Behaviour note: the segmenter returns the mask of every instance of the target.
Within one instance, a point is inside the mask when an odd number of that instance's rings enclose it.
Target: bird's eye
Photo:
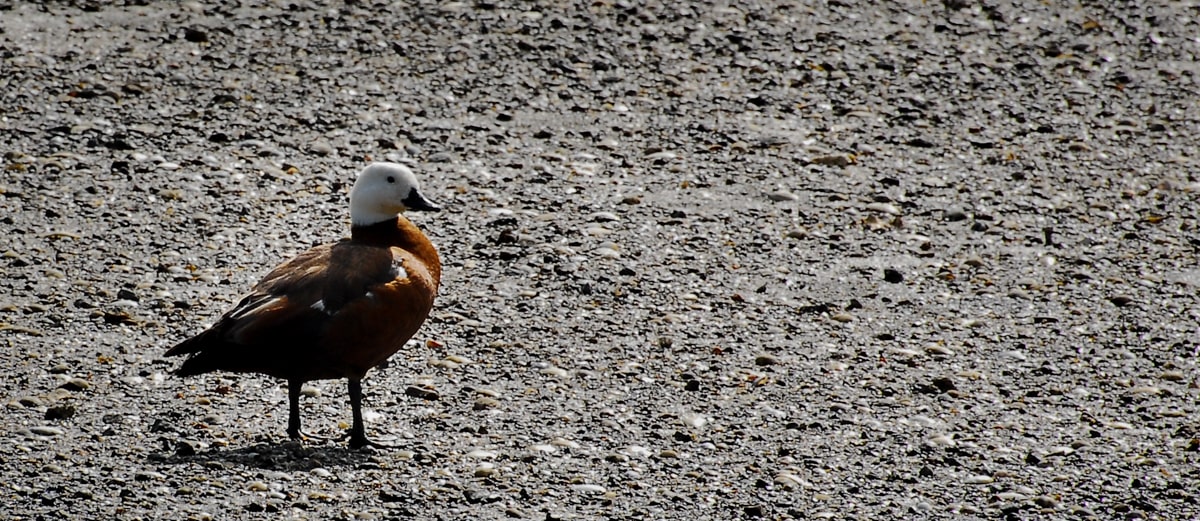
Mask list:
[[[395,178],[392,176],[388,176],[387,178],[387,182],[389,183],[393,183],[395,182]]]

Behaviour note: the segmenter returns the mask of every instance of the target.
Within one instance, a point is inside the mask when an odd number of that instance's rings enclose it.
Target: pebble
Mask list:
[[[929,445],[940,447],[951,447],[957,445],[952,436],[944,434],[939,434],[930,437],[926,440]]]
[[[471,409],[478,411],[499,407],[502,403],[497,399],[485,396],[481,396],[476,398]]]
[[[617,259],[621,257],[621,253],[615,249],[611,247],[601,247],[594,250],[593,254],[594,253],[602,258],[613,259]]]
[[[848,313],[840,312],[841,313],[836,313],[830,316],[831,319],[837,322],[846,323],[853,321],[854,319],[853,315]]]
[[[410,385],[405,390],[405,395],[432,401],[439,400],[441,395],[434,389],[422,386]]]
[[[775,484],[787,490],[792,490],[804,488],[805,482],[797,476],[793,474],[785,472],[781,472],[775,476],[774,481]]]
[[[1060,502],[1057,498],[1047,495],[1040,495],[1033,499],[1034,504],[1043,508],[1054,509],[1059,508]]]
[[[777,357],[773,355],[764,353],[756,356],[754,361],[756,366],[764,366],[777,365],[781,363],[781,360]]]
[[[939,344],[932,344],[925,347],[925,352],[931,355],[940,356],[951,356],[955,354],[955,352],[949,348],[943,345]]]
[[[570,487],[577,492],[588,494],[602,494],[606,492],[605,487],[593,484],[575,484]]]
[[[785,237],[793,239],[803,239],[808,237],[809,233],[807,229],[802,227],[797,227],[786,232]]]
[[[43,418],[47,420],[62,420],[72,418],[76,413],[76,408],[74,405],[66,404],[48,407]]]
[[[874,203],[871,203],[866,206],[866,210],[891,215],[899,215],[901,212],[899,208],[890,203],[883,203],[878,202]]]
[[[309,150],[314,153],[320,155],[327,155],[332,154],[335,150],[331,144],[325,141],[315,141],[309,144]]]
[[[992,476],[984,475],[972,475],[964,479],[964,484],[974,485],[989,484],[994,482],[995,480]]]
[[[540,371],[542,374],[559,378],[567,378],[570,376],[570,372],[564,369],[555,366],[551,366],[541,369]]]
[[[695,413],[684,413],[680,415],[681,423],[693,428],[700,428],[707,424],[708,418],[703,415]]]
[[[1163,372],[1160,376],[1160,378],[1167,381],[1171,381],[1176,382],[1185,380],[1186,376],[1184,372],[1175,370],[1170,370]]]
[[[670,151],[655,151],[657,152],[650,153],[645,156],[647,159],[654,160],[660,160],[664,161],[676,159],[679,156],[675,153]]]
[[[76,392],[85,390],[91,387],[91,383],[84,379],[80,378],[72,378],[60,386],[60,388]]]
[[[845,167],[850,165],[855,162],[854,156],[846,154],[831,154],[813,157],[810,162],[814,164],[828,166]]]
[[[494,451],[487,450],[481,449],[477,449],[471,451],[466,454],[466,458],[467,457],[478,459],[493,459],[497,457],[498,453]]]
[[[562,437],[554,437],[550,442],[551,445],[558,447],[573,449],[578,449],[581,447],[579,443]]]
[[[799,196],[789,191],[782,191],[771,192],[767,197],[772,201],[776,202],[795,201],[799,199]]]
[[[319,388],[309,385],[304,385],[301,390],[301,396],[316,398],[314,397],[320,397],[322,394]]]
[[[59,428],[50,426],[34,426],[29,428],[29,432],[39,436],[51,437],[63,435],[65,431]]]
[[[945,210],[944,217],[947,220],[953,222],[965,220],[969,217],[963,209],[959,208],[949,208]]]

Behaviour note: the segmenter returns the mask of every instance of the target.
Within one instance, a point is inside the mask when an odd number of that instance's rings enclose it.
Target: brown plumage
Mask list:
[[[183,377],[217,371],[260,373],[287,380],[289,391],[289,437],[301,438],[298,399],[304,381],[347,378],[353,417],[349,443],[355,448],[375,444],[366,438],[361,413],[361,380],[369,370],[385,361],[410,339],[428,316],[439,288],[441,267],[437,251],[421,231],[401,214],[405,209],[430,211],[439,209],[419,192],[415,176],[402,165],[376,162],[362,171],[351,194],[352,237],[332,244],[321,245],[304,252],[270,271],[234,309],[228,312],[212,327],[166,351],[168,356],[191,355],[175,373]]]

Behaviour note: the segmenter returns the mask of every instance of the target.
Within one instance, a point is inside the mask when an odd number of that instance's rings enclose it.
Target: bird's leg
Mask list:
[[[304,381],[296,379],[288,379],[289,415],[287,433],[290,439],[298,441],[309,439],[321,441],[330,441],[330,438],[315,436],[301,431],[301,421],[299,403],[299,399]]]
[[[349,379],[348,388],[352,411],[352,426],[350,432],[350,445],[352,449],[357,449],[367,446],[383,449],[389,449],[394,447],[382,444],[369,440],[365,435],[365,428],[362,416],[362,388],[360,379]]]
[[[288,383],[289,415],[287,433],[290,439],[299,440],[303,437],[300,431],[301,425],[299,403],[299,399],[301,392],[302,384],[301,380],[291,379]]]

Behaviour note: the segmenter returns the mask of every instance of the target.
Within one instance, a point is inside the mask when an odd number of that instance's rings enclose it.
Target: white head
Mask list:
[[[419,184],[413,172],[405,166],[394,163],[372,163],[361,171],[350,193],[350,209],[352,224],[356,226],[364,226],[395,219],[397,215],[407,210],[428,211],[436,211],[440,209],[436,204],[424,197],[419,190]]]

